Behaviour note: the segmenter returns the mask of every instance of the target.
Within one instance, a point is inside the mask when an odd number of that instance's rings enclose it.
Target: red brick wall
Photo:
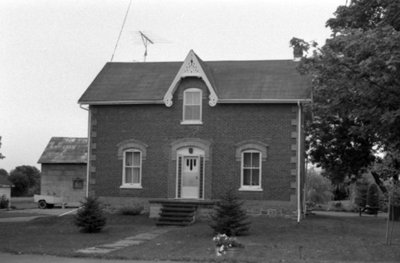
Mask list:
[[[199,138],[210,142],[210,159],[206,164],[206,170],[205,177],[212,180],[206,191],[206,199],[218,198],[219,194],[231,185],[238,189],[240,185],[240,162],[235,160],[235,144],[247,140],[256,140],[268,144],[268,157],[262,164],[262,192],[240,192],[240,196],[245,199],[291,201],[295,192],[294,186],[296,179],[295,174],[296,164],[292,162],[297,158],[293,146],[296,142],[295,136],[296,128],[296,105],[284,104],[218,104],[214,107],[208,106],[208,98],[209,94],[202,80],[192,78],[183,79],[174,95],[173,106],[169,108],[163,104],[139,105],[91,106],[92,115],[91,162],[91,174],[90,191],[98,196],[126,196],[152,198],[162,198],[171,197],[171,189],[176,185],[170,179],[176,177],[167,175],[175,172],[176,168],[171,156],[171,143],[181,138]],[[143,161],[142,180],[143,189],[120,189],[122,178],[122,161],[117,158],[117,144],[128,139],[135,139],[147,144],[147,159]],[[203,90],[203,125],[181,125],[182,115],[182,93],[184,89],[195,87]]]

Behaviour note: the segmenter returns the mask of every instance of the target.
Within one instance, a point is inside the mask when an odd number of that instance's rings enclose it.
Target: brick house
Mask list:
[[[69,206],[78,206],[82,200],[86,195],[87,156],[87,148],[88,150],[87,138],[56,137],[52,137],[49,142],[38,161],[41,165],[41,194],[44,195],[62,197],[63,201]]]
[[[208,208],[226,189],[233,188],[245,202],[246,209],[251,213],[275,216],[294,216],[300,218],[302,207],[302,194],[304,170],[303,146],[303,104],[310,102],[309,81],[296,72],[296,62],[289,60],[257,61],[203,61],[191,50],[183,62],[112,63],[106,64],[79,100],[80,105],[89,105],[89,157],[88,192],[97,196],[112,206],[121,206],[137,203],[143,204],[153,217],[157,217],[161,206],[169,202],[194,204],[199,208]]]

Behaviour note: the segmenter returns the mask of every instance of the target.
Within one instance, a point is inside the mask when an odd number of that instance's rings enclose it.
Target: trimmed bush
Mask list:
[[[75,225],[80,228],[81,232],[92,233],[100,232],[103,227],[104,227],[106,223],[106,219],[104,215],[103,209],[101,208],[100,203],[95,197],[87,197],[85,201],[81,203],[83,207],[80,208],[75,216],[74,221]]]
[[[211,215],[211,220],[209,224],[215,233],[225,234],[229,236],[237,236],[244,233],[248,231],[250,222],[249,223],[247,215],[242,206],[243,202],[239,200],[239,199],[234,192],[234,190],[228,190],[221,198],[219,202],[215,205],[213,213]]]

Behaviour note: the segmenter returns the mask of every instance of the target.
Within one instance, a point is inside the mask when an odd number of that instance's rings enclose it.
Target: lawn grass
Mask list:
[[[30,213],[20,212],[16,213],[11,211],[12,212],[5,210],[4,211],[0,211],[0,219],[4,218],[8,218],[23,217],[38,216],[38,214],[36,213]]]
[[[223,261],[252,262],[316,262],[327,261],[331,262],[354,261],[362,262],[375,261],[385,261],[400,262],[400,222],[396,222],[391,246],[385,246],[385,230],[386,222],[383,218],[375,217],[338,217],[314,215],[309,217],[298,225],[294,220],[278,218],[255,217],[251,219],[252,223],[249,234],[238,238],[245,246],[241,254],[233,259],[216,257],[212,237],[212,229],[204,222],[198,222],[188,227],[174,227],[168,232],[142,244],[128,247],[107,254],[97,256],[106,258],[164,260],[217,262]],[[80,233],[72,223],[72,216],[39,218],[27,223],[0,223],[0,250],[4,252],[49,254],[65,256],[84,256],[75,252],[78,249],[112,243],[130,236],[149,231],[155,228],[154,222],[145,216],[108,215],[108,222],[103,232],[95,234],[88,234]]]
[[[47,254],[65,256],[74,256],[76,250],[97,245],[110,243],[110,241],[116,241],[132,235],[145,232],[154,227],[154,222],[143,216],[131,217],[133,216],[107,215],[107,224],[101,233],[89,234],[81,233],[73,223],[73,216],[69,215],[62,217],[52,216],[39,218],[23,223],[0,223],[0,250],[4,252],[19,253]]]

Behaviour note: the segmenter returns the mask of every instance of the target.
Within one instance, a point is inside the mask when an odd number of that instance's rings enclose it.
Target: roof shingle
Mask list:
[[[59,137],[52,137],[49,142],[37,163],[87,163],[87,152],[88,142],[87,138],[81,138]]]
[[[202,67],[206,68],[206,75],[211,81],[220,100],[250,100],[255,99],[278,100],[305,100],[310,99],[310,80],[306,77],[299,74],[296,69],[297,63],[291,60],[262,60],[258,61],[201,61]],[[78,101],[82,104],[130,102],[151,101],[160,103],[182,64],[182,62],[147,62],[145,63],[107,63]]]

